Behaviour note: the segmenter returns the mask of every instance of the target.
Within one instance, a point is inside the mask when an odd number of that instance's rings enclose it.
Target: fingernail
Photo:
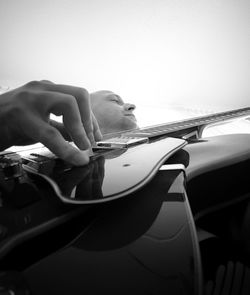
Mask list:
[[[89,139],[87,138],[85,138],[85,142],[81,145],[80,149],[85,151],[89,149],[89,147],[90,149],[92,145]]]
[[[95,137],[96,141],[98,141],[102,140],[103,137],[99,129],[95,131]]]

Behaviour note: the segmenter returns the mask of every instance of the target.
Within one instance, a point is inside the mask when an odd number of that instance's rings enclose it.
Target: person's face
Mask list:
[[[136,121],[136,119],[133,113],[135,106],[134,104],[124,103],[120,96],[110,91],[106,90],[102,90],[100,91],[94,92],[90,94],[90,99],[93,112],[98,122],[100,129],[103,134],[121,131],[134,129],[138,127]]]

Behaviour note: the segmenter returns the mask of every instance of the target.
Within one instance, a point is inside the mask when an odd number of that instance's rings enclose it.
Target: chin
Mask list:
[[[138,128],[137,122],[131,119],[128,120],[127,119],[123,127],[123,130],[129,130]]]
[[[138,128],[138,126],[135,120],[126,117],[125,120],[122,120],[118,122],[112,122],[112,124],[109,124],[109,126],[106,125],[105,127],[99,125],[100,127],[101,133],[104,134],[113,133],[117,132],[126,131]]]

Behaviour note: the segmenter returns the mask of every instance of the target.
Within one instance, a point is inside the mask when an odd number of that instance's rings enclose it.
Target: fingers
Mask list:
[[[64,126],[64,124],[57,121],[51,120],[49,120],[49,124],[54,127],[58,130],[59,130],[61,134],[62,134],[65,139],[65,140],[70,141],[72,140],[68,133],[67,132]]]
[[[13,110],[19,110],[19,112],[15,111],[15,115],[13,120],[12,129],[16,131],[13,136],[13,145],[17,142],[18,138],[28,139],[32,142],[41,142],[55,154],[62,159],[75,165],[81,165],[86,164],[89,160],[89,154],[86,150],[91,148],[91,144],[94,145],[96,140],[100,140],[102,137],[97,121],[92,112],[90,107],[89,94],[85,89],[66,85],[59,85],[45,80],[40,82],[34,81],[27,84],[17,89],[7,97]],[[66,141],[62,133],[58,132],[63,128],[57,125],[50,125],[49,117],[51,113],[63,116],[63,121],[65,129],[78,148],[72,146]]]
[[[57,156],[65,161],[77,166],[85,165],[89,162],[89,158],[88,151],[83,151],[78,149],[74,147],[66,141],[58,130],[52,126],[42,120],[36,116],[32,115],[26,117],[23,125],[26,135],[34,139],[34,140],[43,144]]]
[[[49,96],[50,101],[54,101],[53,102],[50,107],[49,111],[54,114],[63,116],[63,122],[67,132],[78,147],[83,150],[91,148],[91,143],[86,133],[86,131],[82,123],[81,115],[79,110],[78,105],[74,97],[70,95],[62,93],[51,92]]]
[[[79,149],[85,150],[90,148],[91,146],[90,142],[86,134],[85,130],[83,126],[79,109],[76,101],[74,97],[70,95],[62,93],[44,91],[37,94],[38,96],[36,100],[40,102],[35,105],[35,111],[39,113],[40,117],[44,118],[50,113],[52,113],[59,116],[63,115],[63,120],[64,126],[66,130]]]
[[[89,98],[89,94],[87,90],[83,88],[66,85],[60,84],[54,84],[49,81],[44,80],[46,81],[36,82],[41,84],[39,84],[39,86],[42,90],[53,92],[62,93],[70,95],[74,97],[77,103],[79,109],[81,120],[85,130],[85,132],[91,144],[94,145],[96,138],[100,138],[100,130],[98,131],[99,127],[97,128],[98,125],[96,121],[94,124],[96,124],[93,126],[91,110],[90,102]],[[32,83],[30,87],[33,87]],[[95,131],[96,135],[93,135]]]
[[[98,123],[92,111],[91,110],[92,120],[93,128],[93,132],[95,140],[95,141],[99,141],[102,140],[102,135],[100,130],[99,127]]]

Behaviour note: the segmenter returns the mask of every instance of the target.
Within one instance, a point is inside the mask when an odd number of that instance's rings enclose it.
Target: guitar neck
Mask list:
[[[191,119],[187,119],[180,121],[176,121],[172,122],[148,127],[138,128],[138,129],[109,134],[106,135],[105,138],[106,139],[114,137],[144,137],[151,138],[183,130],[187,130],[194,127],[199,127],[219,122],[225,121],[239,117],[242,117],[250,115],[250,107],[246,108],[243,108],[230,111],[223,112],[211,114],[209,115],[196,117]]]

